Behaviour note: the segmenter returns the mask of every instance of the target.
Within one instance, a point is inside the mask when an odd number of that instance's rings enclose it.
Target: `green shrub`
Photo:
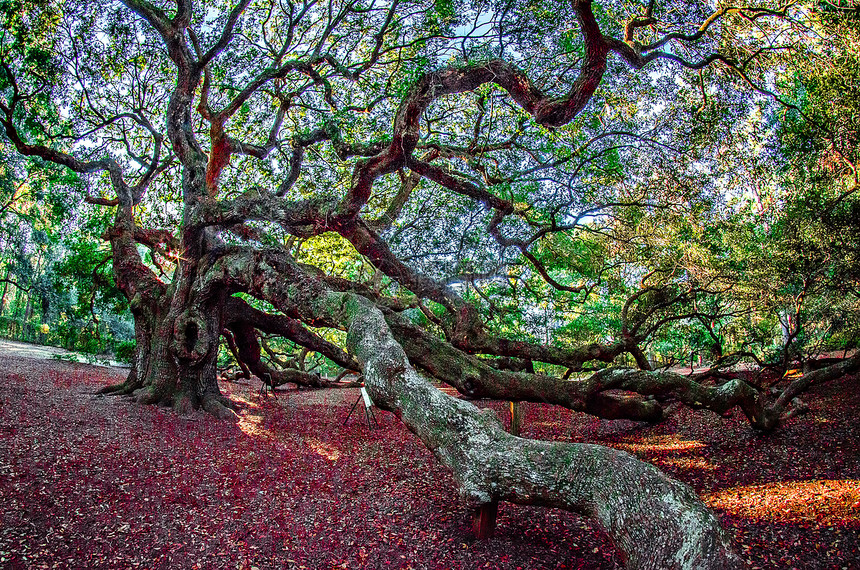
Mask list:
[[[115,355],[117,360],[126,363],[131,363],[135,353],[136,343],[133,341],[124,341],[118,343],[115,349]]]

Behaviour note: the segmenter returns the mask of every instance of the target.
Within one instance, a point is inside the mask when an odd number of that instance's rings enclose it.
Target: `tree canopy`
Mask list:
[[[803,407],[795,398],[813,383],[837,378],[860,369],[860,355],[824,363],[814,358],[824,351],[856,348],[860,332],[858,288],[857,7],[847,2],[762,3],[748,6],[687,2],[495,0],[165,1],[2,1],[4,24],[0,44],[5,199],[34,176],[46,182],[35,204],[88,204],[74,220],[91,220],[88,242],[69,251],[69,271],[95,256],[97,233],[109,243],[113,279],[134,316],[136,351],[128,381],[111,392],[229,417],[231,404],[218,390],[217,363],[222,336],[244,371],[273,384],[321,385],[331,381],[303,365],[307,352],[318,354],[327,368],[361,372],[375,403],[396,413],[455,474],[467,501],[477,506],[505,500],[567,508],[593,516],[607,529],[630,567],[732,567],[739,564],[715,519],[689,490],[628,456],[601,448],[533,442],[504,434],[498,421],[436,390],[430,379],[450,384],[467,397],[546,402],[603,417],[659,421],[669,400],[723,414],[739,405],[755,429],[771,430]],[[741,378],[729,367],[751,362],[767,373]],[[705,363],[685,375],[670,367]]]

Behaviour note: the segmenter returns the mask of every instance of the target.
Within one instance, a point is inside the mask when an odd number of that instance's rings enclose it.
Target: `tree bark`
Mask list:
[[[359,366],[355,359],[338,347],[308,330],[299,322],[284,315],[267,314],[254,308],[247,303],[235,297],[228,297],[225,309],[225,330],[231,331],[234,337],[240,362],[261,379],[270,378],[272,386],[278,386],[288,383],[315,388],[327,386],[332,383],[318,375],[295,368],[277,368],[270,366],[261,360],[261,347],[256,331],[279,335],[307,349],[320,353],[346,369],[357,371]]]
[[[492,367],[484,360],[465,353],[414,324],[401,315],[391,311],[385,311],[384,315],[391,332],[407,353],[412,364],[454,387],[461,393],[472,398],[487,398],[503,400],[540,402],[558,405],[577,411],[585,412],[607,419],[625,419],[654,422],[663,419],[662,408],[657,402],[631,396],[621,396],[600,393],[596,390],[586,390],[581,383],[533,373],[502,370]]]
[[[108,235],[111,242],[114,274],[118,286],[128,299],[135,322],[136,349],[132,367],[124,383],[104,388],[99,392],[107,394],[133,394],[139,403],[174,406],[181,414],[201,407],[218,417],[235,417],[230,409],[234,405],[221,395],[217,382],[217,355],[227,294],[223,289],[198,286],[199,272],[206,269],[200,252],[211,247],[212,240],[202,231],[187,239],[194,243],[194,251],[187,252],[187,259],[181,260],[170,285],[161,282],[143,262],[137,250],[132,198],[127,188],[125,193],[121,193],[114,224]]]
[[[211,296],[196,290],[192,293],[203,298],[193,304],[173,322],[171,353],[176,356],[179,380],[174,399],[174,405],[180,412],[187,413],[200,407],[216,417],[229,418],[235,417],[232,409],[236,407],[230,400],[222,395],[217,382],[217,362],[218,350],[223,323],[223,310],[225,302],[224,291]]]
[[[0,295],[0,317],[2,317],[5,311],[6,303],[6,297],[8,289],[10,270],[9,272],[8,267],[3,278],[3,283],[2,292]]]

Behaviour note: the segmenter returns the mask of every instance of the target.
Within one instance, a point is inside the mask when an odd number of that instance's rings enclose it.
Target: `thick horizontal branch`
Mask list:
[[[434,377],[447,383],[468,397],[518,401],[527,401],[551,404],[609,419],[623,418],[644,421],[656,421],[662,419],[662,408],[655,402],[632,398],[622,398],[601,394],[599,390],[589,390],[584,384],[539,374],[501,370],[493,367],[486,361],[465,353],[412,323],[403,316],[384,310],[385,318],[391,332],[406,352],[412,364]],[[586,349],[580,356],[588,354]]]
[[[227,326],[239,323],[244,323],[266,333],[279,335],[301,346],[323,355],[342,367],[350,370],[359,371],[358,362],[351,356],[335,345],[308,330],[298,321],[284,315],[273,315],[256,309],[241,299],[234,297],[230,297],[225,307],[226,322]]]
[[[737,405],[741,408],[752,426],[765,432],[776,429],[793,400],[812,385],[842,377],[860,370],[860,351],[852,357],[821,369],[804,374],[792,381],[773,402],[767,402],[765,393],[740,379],[732,379],[719,386],[711,387],[700,383],[689,377],[667,371],[648,371],[629,369],[608,369],[598,372],[582,383],[588,391],[612,389],[622,389],[645,395],[662,396],[671,395],[689,407],[699,409],[707,409],[723,415]]]
[[[92,196],[85,196],[85,202],[91,204],[111,207],[116,206],[120,203],[118,198],[108,198]]]
[[[7,108],[3,105],[3,116],[0,121],[6,135],[19,153],[25,156],[37,157],[80,173],[89,173],[101,171],[109,171],[113,179],[122,180],[122,173],[119,164],[111,158],[105,158],[93,161],[83,161],[68,153],[49,147],[41,145],[31,145],[24,141],[13,121],[14,108]]]
[[[203,226],[219,225],[228,226],[253,220],[277,223],[295,235],[312,236],[332,229],[329,225],[334,216],[333,212],[336,202],[331,198],[327,197],[296,201],[286,200],[268,192],[258,190],[250,191],[235,199],[218,201],[211,199],[199,201],[195,214],[197,223]]]
[[[456,193],[478,201],[490,208],[495,209],[507,214],[513,211],[513,205],[510,201],[502,199],[473,183],[451,174],[439,167],[414,158],[407,161],[406,165],[411,170]]]
[[[134,234],[134,240],[139,243],[147,246],[153,248],[164,245],[167,252],[178,252],[180,244],[179,241],[169,230],[146,229],[135,227]]]
[[[30,292],[31,288],[23,285],[16,280],[5,278],[0,278],[0,283],[8,284],[12,285],[18,289],[26,292]]]

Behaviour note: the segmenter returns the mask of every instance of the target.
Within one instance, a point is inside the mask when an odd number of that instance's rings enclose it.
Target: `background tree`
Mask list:
[[[74,203],[84,196],[76,173],[10,152],[9,144],[4,144],[0,150],[0,199],[3,203],[0,207],[0,273],[2,277],[0,288],[0,333],[16,339],[57,345],[90,353],[112,350],[134,339],[125,299],[113,284],[110,262],[110,252],[100,237],[106,227],[106,217]]]

